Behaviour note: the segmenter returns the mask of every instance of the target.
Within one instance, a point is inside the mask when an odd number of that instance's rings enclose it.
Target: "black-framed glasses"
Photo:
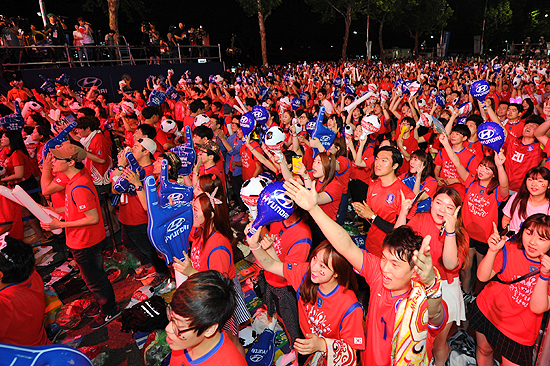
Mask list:
[[[57,160],[62,160],[68,162],[72,161],[72,159],[70,158],[60,158],[53,155],[53,157]]]
[[[192,327],[181,330],[176,326],[175,320],[172,315],[171,305],[167,305],[166,312],[167,310],[167,317],[169,321],[172,325],[172,330],[175,335],[179,338],[181,338],[181,335],[186,332],[191,331],[196,329],[196,327]]]

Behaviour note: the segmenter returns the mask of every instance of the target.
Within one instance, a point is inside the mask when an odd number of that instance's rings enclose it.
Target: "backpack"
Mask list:
[[[150,332],[155,330],[164,329],[168,324],[168,318],[166,312],[166,304],[163,298],[157,295],[156,295],[135,305],[129,309],[124,309],[121,316],[118,320],[122,323],[121,331],[126,332]]]

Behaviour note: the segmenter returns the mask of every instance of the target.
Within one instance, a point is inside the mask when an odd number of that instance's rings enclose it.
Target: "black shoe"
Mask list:
[[[101,314],[99,315],[89,324],[90,328],[94,330],[99,329],[103,327],[108,324],[119,316],[120,316],[122,312],[121,308],[118,305],[113,315],[107,315]]]
[[[90,318],[94,318],[100,315],[101,313],[101,307],[98,303],[94,302],[89,308],[84,311],[83,315],[86,317]]]

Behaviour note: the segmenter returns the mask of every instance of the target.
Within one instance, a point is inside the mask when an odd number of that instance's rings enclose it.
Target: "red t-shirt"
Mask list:
[[[389,222],[395,222],[398,215],[401,209],[401,190],[407,199],[414,199],[415,195],[402,181],[398,179],[389,186],[384,187],[378,178],[369,188],[367,194],[367,205],[381,218]],[[373,224],[369,229],[365,245],[367,250],[380,258],[382,251],[382,243],[386,233]]]
[[[459,253],[459,264],[455,269],[451,270],[446,269],[443,264],[441,258],[442,258],[445,236],[445,232],[441,236],[439,235],[440,229],[435,223],[430,212],[423,213],[416,213],[407,225],[424,237],[430,234],[431,238],[430,245],[433,265],[439,270],[442,280],[446,280],[451,284],[454,280],[454,279],[459,277],[459,271],[465,258],[461,258]],[[469,241],[467,238],[466,243]]]
[[[492,223],[498,224],[498,206],[509,197],[502,197],[500,187],[497,187],[491,194],[487,194],[487,187],[482,187],[479,180],[474,181],[474,177],[472,175],[464,184],[467,189],[462,214],[464,225],[470,237],[475,240],[485,243],[487,243],[492,231],[487,229],[492,227]]]
[[[199,171],[199,176],[206,175],[213,175],[221,180],[225,195],[227,192],[226,184],[225,175],[221,169],[216,165],[213,165],[213,166],[209,168],[205,168],[204,165],[201,165]]]
[[[24,232],[23,227],[21,210],[21,206],[3,196],[0,196],[0,225],[6,225],[11,223],[12,227],[9,231],[9,236],[15,239],[24,240]]]
[[[167,135],[163,130],[158,127],[155,126],[156,131],[157,133],[155,139],[156,144],[157,142],[157,146],[159,146],[159,144],[163,151],[164,149],[165,151],[164,146],[167,143],[172,143],[174,142],[170,140]]]
[[[409,154],[419,149],[418,142],[414,136],[414,133],[411,131],[409,138],[405,139],[404,137],[403,142],[403,147],[405,151]],[[401,168],[400,169],[401,172],[408,172],[410,167],[410,162],[405,159],[403,159],[403,164]],[[397,141],[400,133],[400,131],[394,135],[393,138],[394,141]]]
[[[382,273],[380,267],[380,258],[369,253],[363,250],[363,261],[362,268],[356,269],[362,277],[364,277],[370,288],[370,295],[368,312],[367,316],[365,333],[367,342],[365,351],[361,353],[361,362],[363,366],[388,366],[392,365],[391,355],[392,353],[392,341],[397,307],[401,301],[406,301],[409,293],[398,296],[392,297],[391,292],[383,286]],[[433,348],[433,341],[437,335],[444,327],[434,327],[428,324],[427,350],[429,354]],[[447,306],[443,300],[445,315],[442,325],[447,324],[448,316]]]
[[[94,209],[96,209],[99,220],[97,224],[79,227],[65,228],[67,246],[72,249],[83,249],[91,247],[101,242],[106,236],[103,218],[97,192],[93,184],[91,177],[85,168],[83,169],[69,180],[66,187],[65,206],[65,213],[66,221],[73,221],[81,219],[85,217],[84,212]]]
[[[525,125],[524,120],[518,119],[518,121],[517,121],[513,124],[507,120],[504,121],[505,124],[504,127],[508,132],[508,134],[506,140],[507,140],[511,137],[520,138],[522,137],[524,125]]]
[[[320,205],[320,207],[332,220],[336,220],[337,215],[341,200],[343,192],[343,188],[337,179],[333,179],[324,189],[325,190],[321,191],[326,193],[330,196],[332,200],[331,202]],[[318,180],[316,184],[316,190],[320,193],[322,182]]]
[[[306,262],[312,244],[310,227],[303,220],[299,220],[287,227],[283,221],[271,224],[270,229],[270,234],[275,235],[276,239],[272,245],[280,261],[297,264]],[[290,285],[286,279],[269,272],[265,272],[265,280],[271,285],[275,287],[284,287]]]
[[[84,161],[85,165],[91,175],[92,179],[94,185],[105,185],[109,183],[109,177],[108,170],[112,167],[111,152],[111,144],[102,133],[97,133],[92,139],[86,151],[105,161],[105,163],[98,163],[94,162],[87,157]]]
[[[364,182],[370,181],[372,172],[372,167],[374,163],[375,158],[374,151],[374,141],[370,141],[364,148],[362,156],[362,160],[366,163],[366,167],[358,167],[352,161],[352,170],[350,173],[350,179],[358,179]]]
[[[203,356],[195,360],[192,359],[186,350],[172,351],[169,366],[217,366],[222,365],[243,366],[247,366],[247,362],[228,336],[226,332],[222,330],[220,340],[214,347]]]
[[[347,194],[350,175],[352,169],[350,160],[344,156],[340,156],[336,159],[339,165],[339,170],[335,172],[335,177],[341,185],[343,190],[342,194]]]
[[[254,173],[256,170],[256,164],[260,164],[258,160],[252,153],[246,145],[247,144],[243,144],[241,148],[241,153],[242,173],[243,181],[246,181],[252,178]],[[251,144],[254,149],[262,153],[261,147],[256,141],[252,141]]]
[[[52,203],[52,207],[54,208],[65,207],[65,188],[60,191],[51,194],[50,198]],[[58,186],[66,187],[69,180],[67,176],[63,173],[55,173],[54,181]],[[65,216],[64,212],[59,215]]]
[[[543,158],[541,144],[536,140],[532,144],[524,145],[520,139],[511,137],[506,140],[503,149],[506,157],[505,170],[509,180],[509,189],[513,191],[518,191],[528,170],[539,165]]]
[[[0,324],[0,343],[5,343],[26,346],[41,346],[51,344],[46,335],[43,322],[45,310],[44,285],[41,277],[34,269],[29,278],[23,282],[11,284],[0,290],[0,307],[3,315]]]
[[[183,122],[184,128],[188,126],[193,130],[195,126],[194,125],[195,118],[192,116],[187,116],[183,118]]]
[[[491,280],[478,296],[476,301],[480,310],[495,327],[506,336],[518,343],[528,346],[533,345],[540,329],[542,320],[542,314],[536,316],[529,308],[530,297],[537,282],[539,275],[535,275],[514,284],[506,285]],[[541,267],[540,262],[529,260],[524,251],[519,249],[516,243],[507,242],[503,248],[497,255],[493,265],[493,269],[502,281],[510,281],[518,278]]]
[[[192,246],[190,258],[194,269],[198,271],[215,270],[227,276],[231,279],[235,277],[235,269],[232,254],[232,247],[230,241],[220,233],[215,230],[208,239],[206,245],[202,246],[202,235],[195,239],[190,236],[190,240],[192,240]]]
[[[475,142],[473,142],[465,141],[463,145],[467,150],[473,154],[476,158],[477,166],[485,156],[483,152],[482,144],[481,144],[479,140]]]
[[[14,185],[28,179],[32,176],[33,171],[32,167],[32,163],[30,157],[19,150],[15,150],[9,157],[6,156],[3,165],[6,170],[5,176],[9,176],[14,174],[14,168],[17,166],[24,166],[24,173],[23,178],[7,182],[11,185]],[[4,151],[7,153],[8,150]]]
[[[127,203],[121,203],[119,206],[119,220],[122,224],[127,225],[139,225],[144,224],[148,222],[148,218],[147,211],[143,207],[139,199],[138,195],[127,195]],[[153,164],[143,167],[145,171],[145,176],[153,174]]]
[[[349,290],[339,285],[328,294],[323,294],[319,289],[317,293],[317,301],[313,304],[309,303],[305,304],[299,293],[299,289],[307,274],[309,263],[294,264],[286,262],[283,265],[283,270],[284,276],[296,291],[298,302],[299,323],[303,334],[313,333],[324,338],[337,339],[345,341],[352,348],[358,350],[365,350],[365,340],[362,323],[363,319],[363,310],[353,291]]]
[[[435,165],[442,167],[440,173],[440,178],[450,179],[448,178],[461,179],[454,164],[450,159],[445,149],[441,149],[436,156],[434,161]],[[459,159],[461,163],[467,171],[471,172],[475,172],[477,168],[477,164],[476,164],[474,155],[464,147],[461,151],[455,152]]]

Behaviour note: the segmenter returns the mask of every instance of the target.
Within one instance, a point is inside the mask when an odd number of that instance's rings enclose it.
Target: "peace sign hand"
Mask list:
[[[506,235],[501,237],[498,231],[496,224],[493,221],[493,234],[489,237],[488,242],[489,250],[493,252],[497,252],[501,250],[503,247],[507,239]]]

